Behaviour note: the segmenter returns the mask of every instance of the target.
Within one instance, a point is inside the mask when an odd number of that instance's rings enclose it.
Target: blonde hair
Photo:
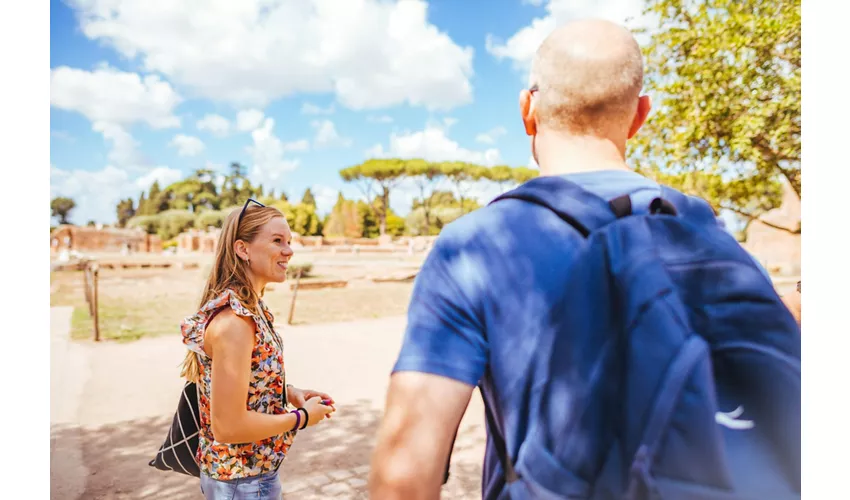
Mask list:
[[[199,308],[228,289],[232,290],[240,302],[248,309],[259,315],[259,302],[262,292],[258,295],[251,284],[248,274],[248,264],[237,255],[234,246],[238,239],[250,244],[257,236],[264,225],[274,218],[284,216],[277,208],[249,205],[245,211],[240,223],[239,216],[241,208],[233,210],[225,220],[221,234],[218,240],[212,267],[201,297]],[[181,376],[192,382],[198,382],[200,375],[200,367],[197,354],[191,350],[186,354],[181,371]]]

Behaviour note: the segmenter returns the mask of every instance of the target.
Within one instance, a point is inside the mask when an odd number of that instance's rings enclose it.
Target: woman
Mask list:
[[[334,412],[333,400],[325,393],[298,389],[286,383],[281,339],[273,328],[273,317],[261,300],[266,283],[285,281],[288,262],[293,254],[290,244],[291,234],[287,222],[279,210],[249,200],[241,210],[234,210],[227,218],[218,241],[213,265],[202,296],[200,310],[181,324],[184,342],[190,350],[184,362],[182,376],[198,383],[200,416],[199,461],[201,472],[201,489],[206,499],[281,498],[278,469],[290,446],[297,430],[317,424]],[[288,412],[287,402],[298,409]]]

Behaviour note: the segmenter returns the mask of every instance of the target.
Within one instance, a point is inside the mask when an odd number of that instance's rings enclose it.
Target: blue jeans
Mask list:
[[[279,473],[273,472],[253,477],[241,478],[225,481],[216,480],[201,472],[200,482],[201,490],[206,500],[241,500],[245,499],[278,500],[282,498],[281,484],[279,480]]]

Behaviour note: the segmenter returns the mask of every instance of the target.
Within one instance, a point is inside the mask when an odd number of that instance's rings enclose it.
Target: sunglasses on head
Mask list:
[[[265,207],[265,205],[253,199],[249,198],[245,203],[240,213],[237,224],[237,228],[239,226],[249,204],[253,202],[254,203],[260,207]]]

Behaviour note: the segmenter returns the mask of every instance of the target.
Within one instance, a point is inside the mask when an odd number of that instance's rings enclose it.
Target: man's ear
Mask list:
[[[521,116],[527,136],[533,136],[537,134],[536,110],[532,98],[532,94],[529,90],[525,89],[520,92],[519,100]]]
[[[628,139],[631,139],[635,135],[645,122],[651,109],[651,98],[647,95],[639,97],[637,109],[628,133]]]

